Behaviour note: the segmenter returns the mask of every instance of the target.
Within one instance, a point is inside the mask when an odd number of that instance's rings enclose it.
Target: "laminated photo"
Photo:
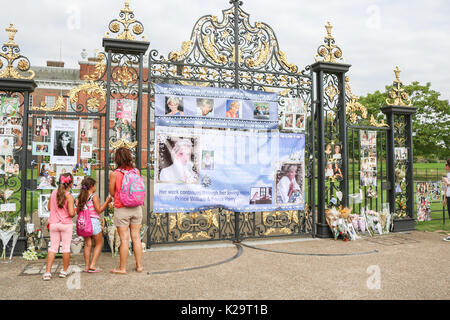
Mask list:
[[[75,189],[81,189],[81,184],[84,178],[84,176],[73,176],[73,184],[72,188]]]
[[[303,196],[304,184],[304,168],[303,163],[284,163],[281,167],[281,169],[276,172],[275,181],[276,197],[276,201],[277,205],[296,204],[303,204],[304,202]]]
[[[56,166],[52,164],[46,163],[41,163],[39,167],[40,167],[39,172],[39,177],[56,176]]]
[[[18,97],[12,97],[2,96],[0,99],[1,104],[0,107],[0,117],[13,118],[21,117],[20,116],[19,111],[20,102]]]
[[[157,158],[157,166],[156,170],[157,174],[157,182],[160,183],[199,184],[199,172],[197,156],[198,152],[198,138],[178,137],[165,137],[165,139],[161,138],[158,146],[159,154]]]
[[[78,128],[79,122],[72,120],[59,120],[54,119],[52,123],[52,128],[51,132],[52,144],[53,148],[52,149],[50,162],[54,164],[77,164],[78,138]]]
[[[7,155],[11,155],[13,154],[14,144],[14,138],[13,136],[9,136],[3,135],[4,136],[0,136],[0,155],[7,156]]]
[[[91,139],[93,136],[93,120],[80,119],[80,135],[81,139]]]
[[[37,142],[33,141],[32,144],[32,155],[39,156],[46,156],[50,155],[51,143],[43,142]]]
[[[50,216],[50,212],[48,209],[48,202],[49,204],[51,194],[41,194],[39,197],[39,201],[38,214],[39,218],[49,218]]]
[[[38,178],[38,184],[37,188],[38,190],[42,190],[57,189],[56,178],[55,176],[41,176],[39,177]]]
[[[214,99],[201,98],[197,98],[196,100],[197,104],[197,116],[206,117],[213,117],[214,115]]]
[[[81,153],[80,158],[83,159],[88,159],[92,158],[92,144],[82,143],[81,146]]]

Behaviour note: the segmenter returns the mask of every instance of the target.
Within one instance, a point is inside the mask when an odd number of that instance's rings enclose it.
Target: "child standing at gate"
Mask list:
[[[100,215],[107,207],[112,200],[109,194],[103,205],[100,205],[99,197],[95,194],[96,190],[96,181],[90,177],[85,177],[82,182],[80,194],[77,199],[77,211],[78,215],[82,210],[87,210],[90,212],[90,216],[93,228],[93,234],[89,237],[84,237],[84,252],[85,268],[84,272],[93,273],[101,272],[102,270],[96,265],[101,252],[103,244],[103,238],[100,220]],[[92,241],[94,241],[95,245],[92,256],[92,261],[91,258]]]
[[[74,199],[70,192],[73,182],[73,177],[71,173],[66,173],[60,175],[58,189],[53,191],[48,202],[48,209],[50,212],[50,216],[48,221],[49,225],[51,246],[48,250],[48,253],[46,267],[46,271],[43,275],[43,280],[47,281],[51,279],[51,272],[53,263],[61,241],[62,243],[62,248],[63,268],[60,272],[59,277],[64,279],[68,274],[68,269],[70,261],[70,248],[73,230],[72,219],[75,215],[74,203]]]

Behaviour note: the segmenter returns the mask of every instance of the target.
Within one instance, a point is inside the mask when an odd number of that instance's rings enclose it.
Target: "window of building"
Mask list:
[[[45,100],[46,106],[50,108],[53,107],[54,107],[55,103],[56,99],[55,101],[56,97],[54,96],[45,96]]]

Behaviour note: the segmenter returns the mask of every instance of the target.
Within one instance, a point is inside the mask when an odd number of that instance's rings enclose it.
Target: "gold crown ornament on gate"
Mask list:
[[[31,80],[35,78],[35,72],[29,69],[31,66],[28,58],[20,54],[20,50],[18,44],[14,41],[15,35],[18,31],[11,22],[11,25],[4,30],[8,33],[9,41],[3,44],[2,52],[0,52],[0,78]]]

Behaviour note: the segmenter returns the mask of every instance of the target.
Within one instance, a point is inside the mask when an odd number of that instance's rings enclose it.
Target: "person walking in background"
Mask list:
[[[133,159],[130,151],[125,148],[120,148],[116,150],[114,159],[117,169],[110,174],[109,191],[111,196],[114,197],[114,222],[117,228],[121,244],[120,245],[120,266],[109,271],[114,274],[127,274],[127,259],[129,251],[129,235],[131,235],[131,239],[136,262],[136,266],[135,271],[139,272],[143,272],[142,257],[143,253],[142,249],[142,245],[140,237],[140,232],[143,214],[143,206],[131,207],[125,207],[123,203],[119,200],[119,195],[124,177],[123,171],[127,172],[134,169]]]
[[[101,272],[102,270],[96,265],[103,246],[103,237],[100,219],[100,215],[107,207],[112,200],[111,196],[109,194],[103,205],[100,205],[99,197],[95,194],[96,190],[96,181],[90,177],[85,177],[81,183],[81,188],[80,193],[77,199],[77,211],[78,215],[82,210],[87,210],[90,212],[90,216],[93,228],[92,236],[88,237],[84,237],[84,252],[85,268],[84,272],[92,273]],[[92,241],[95,241],[95,245],[92,256],[92,261],[91,258]]]
[[[447,171],[447,176],[442,179],[444,183],[445,189],[446,190],[445,193],[443,203],[444,206],[447,205],[447,207],[449,218],[450,220],[450,160],[449,158],[446,162],[446,166],[445,167]],[[450,243],[450,236],[448,236],[442,240],[449,241]]]
[[[60,176],[58,189],[52,192],[48,205],[48,209],[50,212],[49,222],[50,238],[50,248],[48,249],[48,253],[46,267],[46,271],[43,275],[43,280],[46,281],[50,280],[52,276],[51,271],[53,263],[61,241],[62,243],[62,248],[63,270],[60,271],[59,278],[65,278],[68,274],[68,269],[70,261],[70,254],[73,229],[72,223],[72,219],[75,215],[74,199],[71,193],[69,192],[73,183],[73,176],[69,173],[65,173]]]

